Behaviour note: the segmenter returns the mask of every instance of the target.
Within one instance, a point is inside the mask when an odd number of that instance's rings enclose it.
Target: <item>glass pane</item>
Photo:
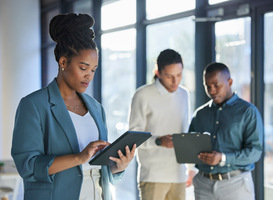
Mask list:
[[[250,102],[250,94],[251,72],[251,60],[250,56],[251,52],[250,39],[250,17],[237,19],[220,22],[215,23],[216,45],[216,61],[221,62],[225,64],[229,67],[231,72],[231,76],[233,80],[233,86],[232,84],[233,91],[236,91],[238,95],[246,101]]]
[[[128,130],[128,115],[132,97],[135,91],[136,85],[136,45],[136,29],[129,29],[129,30],[110,33],[108,34],[103,34],[101,39],[102,51],[102,103],[105,109],[109,136],[110,143],[123,133]],[[116,186],[116,199],[121,200],[133,200],[137,198],[136,183],[136,166],[135,162],[131,162],[129,167],[127,168],[124,176],[121,181]]]
[[[264,35],[264,56],[265,54],[264,61],[264,81],[265,85],[264,108],[264,114],[265,136],[265,146],[264,169],[264,173],[265,195],[265,200],[269,200],[272,199],[273,191],[273,59],[272,55],[273,49],[273,12],[272,12],[265,15],[264,19],[265,19],[264,26],[265,24]]]
[[[181,84],[183,85],[190,91],[192,112],[195,104],[195,72],[194,74],[195,65],[195,41],[194,43],[195,36],[195,25],[191,17],[170,21],[153,25],[149,25],[147,28],[147,83],[151,83],[154,75],[153,70],[155,66],[157,57],[162,50],[169,48],[173,49],[179,52],[183,59],[184,65],[184,69],[182,75],[182,80]]]
[[[80,1],[75,1],[73,4],[75,14],[76,13],[89,14],[89,15],[91,14],[92,6],[92,1],[88,0],[82,0]]]
[[[169,1],[163,0],[146,0],[146,11],[147,19],[152,19],[169,15],[185,11],[194,9],[195,7],[195,0],[167,0]]]
[[[102,5],[101,12],[101,26],[102,30],[104,30],[123,26],[131,24],[134,24],[136,21],[136,0],[118,0],[111,3],[106,3]]]
[[[221,2],[230,1],[228,0],[209,0],[209,4],[212,4],[210,5],[214,4],[223,3]]]

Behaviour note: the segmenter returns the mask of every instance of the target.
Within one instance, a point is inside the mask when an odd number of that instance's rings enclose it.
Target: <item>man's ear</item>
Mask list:
[[[158,69],[155,70],[155,75],[158,77],[160,77],[160,74]]]
[[[233,83],[233,79],[229,78],[228,81],[230,87],[231,87]]]

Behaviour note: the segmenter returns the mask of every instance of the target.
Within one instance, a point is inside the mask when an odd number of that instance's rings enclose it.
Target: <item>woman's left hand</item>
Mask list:
[[[111,168],[112,173],[114,174],[125,170],[129,164],[130,162],[134,157],[135,152],[136,148],[136,144],[134,144],[131,150],[130,150],[128,146],[125,147],[126,155],[123,155],[123,154],[120,149],[118,152],[119,158],[109,157],[109,159],[117,163],[113,166]]]

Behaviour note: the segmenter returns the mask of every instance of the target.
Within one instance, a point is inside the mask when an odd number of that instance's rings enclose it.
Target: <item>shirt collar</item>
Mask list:
[[[173,92],[169,92],[160,81],[158,77],[155,81],[155,85],[157,89],[161,95],[172,94],[176,94],[178,90],[176,90]]]
[[[234,92],[231,98],[222,105],[221,107],[225,107],[227,105],[232,105],[239,99],[238,95]],[[216,107],[220,107],[218,105],[213,102],[213,100],[210,100],[209,106],[212,107],[212,106]]]
[[[237,94],[234,92],[233,95],[225,104],[229,105],[233,105],[239,98]]]

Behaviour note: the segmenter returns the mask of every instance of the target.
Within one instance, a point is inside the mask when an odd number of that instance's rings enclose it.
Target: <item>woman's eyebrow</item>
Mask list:
[[[81,64],[83,64],[87,66],[91,66],[87,63],[83,62],[78,62]]]

